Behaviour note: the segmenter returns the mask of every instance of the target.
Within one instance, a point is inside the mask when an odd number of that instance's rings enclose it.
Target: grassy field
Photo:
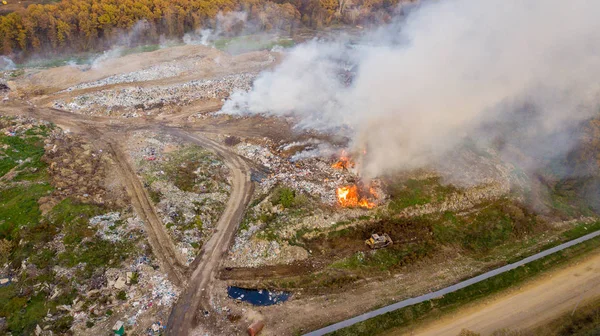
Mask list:
[[[36,225],[40,220],[41,213],[38,208],[37,200],[52,190],[45,170],[46,165],[41,159],[44,153],[43,138],[48,135],[49,127],[42,125],[26,131],[22,136],[14,136],[0,135],[0,146],[4,149],[0,149],[0,178],[15,168],[18,173],[11,180],[16,182],[25,181],[30,183],[0,189],[0,239],[14,239],[21,228]]]
[[[237,52],[244,52],[262,50],[270,50],[277,46],[287,48],[294,46],[294,41],[289,38],[269,37],[261,35],[247,35],[230,38],[224,38],[218,39],[213,42],[213,46],[218,49],[236,53]]]

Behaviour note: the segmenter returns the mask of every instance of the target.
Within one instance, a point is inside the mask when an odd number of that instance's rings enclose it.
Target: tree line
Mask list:
[[[25,55],[43,51],[88,51],[102,49],[113,43],[121,35],[132,30],[136,24],[142,22],[149,27],[140,38],[180,37],[187,32],[203,27],[209,27],[215,24],[215,19],[219,13],[237,10],[245,11],[251,20],[259,23],[264,30],[282,29],[291,31],[300,25],[315,28],[334,23],[345,23],[356,24],[369,19],[385,20],[400,0],[207,0],[63,0],[57,3],[47,4],[35,4],[0,17],[0,53],[7,55]]]

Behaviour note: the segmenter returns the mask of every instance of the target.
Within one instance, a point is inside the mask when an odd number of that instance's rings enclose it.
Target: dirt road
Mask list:
[[[162,258],[162,265],[171,280],[178,286],[183,286],[186,281],[186,270],[185,261],[183,257],[176,248],[155,211],[154,207],[151,202],[150,198],[123,152],[115,143],[108,141],[108,143],[111,153],[117,164],[117,169],[122,179],[136,213],[144,221],[148,235],[149,242],[156,254]]]
[[[209,139],[197,135],[193,135],[180,131],[173,132],[182,137],[214,152],[222,157],[230,169],[232,176],[232,188],[230,198],[222,215],[217,224],[215,233],[203,247],[201,252],[192,265],[193,272],[185,290],[181,295],[169,318],[167,335],[188,335],[194,327],[196,315],[200,308],[212,312],[210,305],[211,286],[221,263],[222,257],[226,254],[251,195],[252,187],[249,168],[246,162],[220,145]]]
[[[142,120],[138,120],[124,124],[119,120],[107,118],[78,115],[60,110],[19,105],[13,106],[7,104],[2,107],[2,114],[9,115],[28,115],[50,121],[63,128],[77,133],[86,138],[94,145],[106,151],[112,158],[116,164],[117,172],[136,212],[144,222],[148,236],[148,240],[161,267],[173,283],[182,287],[186,284],[187,271],[184,258],[178,251],[157,214],[151,200],[125,154],[118,144],[124,139],[124,135],[130,130],[157,128],[157,124]]]
[[[210,289],[223,257],[227,252],[251,196],[252,186],[250,179],[250,163],[216,142],[198,134],[190,134],[177,127],[167,125],[173,122],[185,119],[186,115],[179,115],[159,120],[126,120],[78,115],[56,109],[19,106],[4,106],[3,115],[21,115],[25,114],[50,121],[64,128],[81,134],[94,143],[99,144],[111,155],[117,165],[117,169],[137,214],[145,221],[149,242],[162,267],[174,283],[185,288],[169,319],[168,332],[172,335],[186,335],[195,327],[194,318],[199,309],[210,310]],[[186,269],[184,259],[178,252],[156,213],[149,196],[118,143],[131,130],[152,129],[177,136],[203,147],[222,157],[232,173],[232,189],[230,198],[213,234],[189,269]],[[196,129],[187,125],[183,127],[196,131],[207,128],[210,133],[218,133],[210,124]],[[205,107],[209,109],[218,109],[221,105],[216,104]]]
[[[413,335],[448,335],[455,336],[459,334],[462,329],[468,329],[486,336],[499,329],[508,328],[512,330],[521,329],[527,329],[544,323],[564,313],[572,311],[578,306],[583,306],[587,302],[600,297],[600,253],[597,252],[574,265],[549,273],[545,276],[509,293],[475,305],[448,316],[431,325],[426,326],[414,332]],[[393,330],[389,335],[398,335]]]

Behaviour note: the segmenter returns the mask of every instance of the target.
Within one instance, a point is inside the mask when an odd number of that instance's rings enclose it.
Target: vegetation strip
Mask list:
[[[305,336],[318,336],[333,332],[380,315],[413,305],[437,298],[491,278],[497,275],[507,272],[565,249],[594,238],[600,236],[600,230],[562,244],[528,257],[516,262],[485,273],[437,291],[425,294],[417,297],[404,300],[351,318],[305,334]]]

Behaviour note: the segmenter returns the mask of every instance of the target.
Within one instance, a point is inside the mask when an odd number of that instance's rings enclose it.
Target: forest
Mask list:
[[[63,0],[59,2],[46,4],[33,4],[0,17],[0,54],[22,56],[38,52],[90,51],[103,49],[113,44],[120,35],[131,30],[137,24],[142,23],[148,27],[136,40],[142,42],[164,38],[179,38],[184,34],[199,28],[212,27],[218,14],[236,10],[246,12],[249,20],[256,22],[263,31],[281,30],[293,34],[294,30],[300,27],[318,28],[334,24],[362,24],[375,21],[386,22],[400,0],[189,0]]]

